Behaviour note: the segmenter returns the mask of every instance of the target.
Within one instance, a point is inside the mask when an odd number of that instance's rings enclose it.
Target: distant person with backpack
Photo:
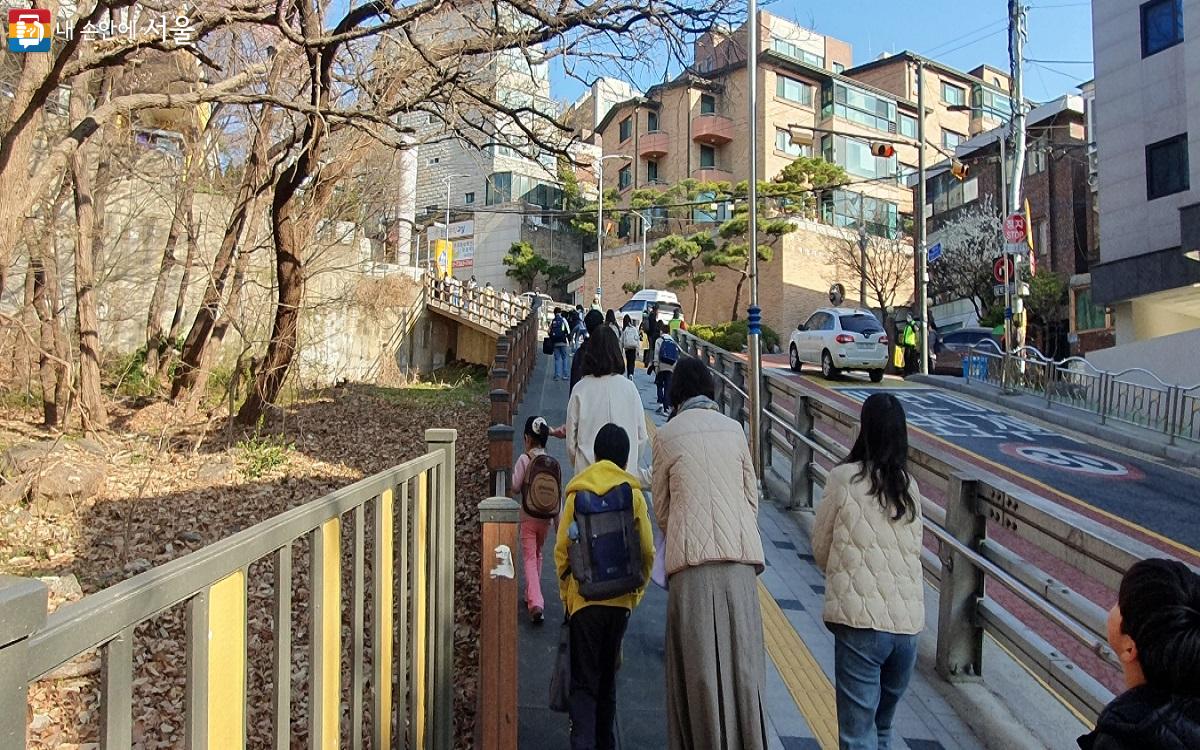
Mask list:
[[[549,327],[548,336],[553,346],[554,370],[554,380],[565,380],[569,379],[568,348],[568,343],[569,330],[567,320],[563,317],[561,309],[555,308],[554,315]]]
[[[633,324],[630,317],[627,313],[623,318],[623,327],[620,334],[622,347],[626,358],[626,375],[628,379],[632,379],[635,368],[638,350],[641,340],[641,333],[639,328]]]
[[[572,749],[615,749],[616,675],[622,642],[630,615],[642,599],[655,554],[647,504],[636,478],[625,470],[633,454],[629,435],[618,424],[603,424],[589,448],[596,461],[575,475],[567,486],[565,506],[556,537],[555,564],[570,635],[570,745]]]
[[[525,600],[530,621],[538,625],[544,621],[544,601],[541,589],[542,550],[548,533],[559,513],[561,502],[561,469],[557,460],[547,454],[544,449],[551,431],[545,419],[539,416],[532,416],[527,419],[524,430],[524,451],[514,465],[512,476],[513,496],[520,496],[521,506],[519,538],[521,550],[525,583]]]
[[[598,311],[593,310],[584,315],[582,327],[585,331],[583,341],[577,350],[571,364],[569,391],[573,391],[576,385],[583,376],[584,364],[587,359],[587,353],[592,345],[592,340],[596,332],[603,327],[603,314]]]
[[[668,410],[668,395],[673,371],[679,356],[679,348],[667,323],[662,323],[660,329],[661,335],[655,344],[654,363],[658,405],[657,411],[661,414],[666,414]]]
[[[758,504],[757,480],[742,424],[722,414],[714,400],[715,384],[706,364],[695,357],[681,357],[675,368],[668,396],[674,416],[656,432],[653,451],[652,494],[658,525],[665,534],[665,570],[669,580],[665,653],[668,748],[673,749],[765,750],[766,746],[765,714],[762,701],[766,692],[763,629],[756,576],[764,569],[763,547],[757,522]]]
[[[648,310],[644,312],[641,324],[646,336],[647,346],[644,356],[644,365],[649,372],[653,359],[655,344],[659,331],[658,308],[658,304],[652,304]]]

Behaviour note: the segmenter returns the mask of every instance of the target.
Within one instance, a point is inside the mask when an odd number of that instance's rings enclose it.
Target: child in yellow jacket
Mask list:
[[[616,748],[614,732],[616,701],[615,680],[621,645],[630,613],[642,599],[655,557],[652,530],[639,480],[625,470],[630,450],[629,435],[619,426],[610,422],[600,429],[594,443],[595,462],[573,478],[566,488],[566,500],[556,535],[555,558],[561,597],[569,620],[571,673],[569,709],[572,748]],[[640,542],[642,585],[632,592],[604,600],[587,600],[580,594],[578,581],[570,572],[569,551],[575,516],[575,496],[581,491],[602,495],[626,483],[632,490],[634,521]]]

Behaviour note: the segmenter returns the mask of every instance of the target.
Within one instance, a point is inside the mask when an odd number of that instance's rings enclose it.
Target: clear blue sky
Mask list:
[[[1008,71],[1007,30],[1007,0],[841,0],[837,2],[802,0],[783,0],[765,5],[763,9],[852,44],[855,64],[867,62],[884,52],[913,51],[967,71],[982,63]],[[1092,61],[1091,3],[1085,0],[1025,0],[1029,6],[1029,35],[1025,56],[1034,60],[1057,61]],[[1092,65],[1066,62],[1028,63],[1025,96],[1033,101],[1047,101],[1065,93],[1078,93],[1074,87],[1092,77]],[[563,74],[561,62],[551,64],[552,93],[556,99],[570,101],[580,96],[584,84]],[[636,71],[622,75],[606,74],[629,78],[643,89],[662,79],[662,67],[654,71]]]

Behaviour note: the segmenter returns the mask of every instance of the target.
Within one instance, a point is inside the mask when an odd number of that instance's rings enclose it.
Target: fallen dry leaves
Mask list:
[[[116,429],[102,437],[107,478],[101,495],[81,503],[69,517],[50,517],[19,508],[0,509],[0,571],[16,575],[75,576],[87,595],[157,565],[182,556],[297,505],[425,452],[424,431],[428,426],[457,428],[454,668],[454,712],[456,747],[471,748],[478,678],[479,572],[480,561],[477,504],[486,496],[487,402],[471,398],[430,403],[429,399],[379,398],[375,390],[350,386],[296,404],[275,415],[261,430],[295,444],[283,464],[250,481],[239,470],[238,442],[246,433],[227,433],[223,423],[187,423],[167,405],[155,402],[136,410],[116,408]],[[133,748],[183,748],[185,669],[184,605],[176,604],[136,627],[134,638],[133,701]],[[30,687],[28,737],[31,748],[82,748],[99,741],[99,654],[89,651]],[[247,580],[248,747],[269,747],[273,733],[273,565],[269,559],[250,565]],[[292,668],[291,745],[306,743],[308,660],[308,572],[306,540],[293,544]],[[351,622],[353,521],[348,515],[343,523],[342,640],[342,746],[348,746],[350,727]],[[372,533],[366,524],[363,745],[370,748],[371,702]],[[0,414],[0,447],[43,438],[32,425],[33,415],[10,410]],[[398,669],[407,670],[402,654]]]

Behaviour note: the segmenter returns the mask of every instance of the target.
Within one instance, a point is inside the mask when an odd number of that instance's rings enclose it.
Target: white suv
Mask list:
[[[845,308],[820,308],[792,332],[789,347],[789,360],[792,370],[799,372],[805,364],[819,365],[825,379],[834,379],[844,370],[858,370],[868,372],[872,382],[881,382],[888,359],[888,339],[883,327],[875,316],[867,310]]]

